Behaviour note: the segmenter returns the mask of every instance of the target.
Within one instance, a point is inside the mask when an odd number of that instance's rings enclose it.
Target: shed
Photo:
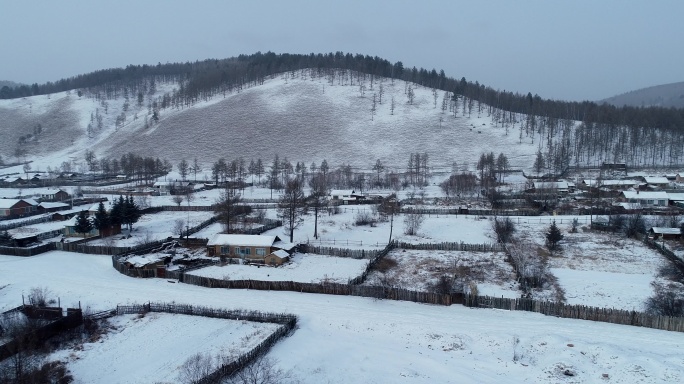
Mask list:
[[[290,255],[287,251],[283,250],[276,250],[264,258],[264,262],[266,265],[270,265],[274,266],[281,265],[289,260]]]
[[[682,233],[680,228],[660,227],[652,227],[648,232],[651,237],[661,239],[677,239],[681,237]]]

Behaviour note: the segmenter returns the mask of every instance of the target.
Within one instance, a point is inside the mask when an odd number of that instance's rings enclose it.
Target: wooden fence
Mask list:
[[[0,361],[19,352],[39,347],[45,343],[50,338],[68,330],[75,328],[83,324],[83,318],[81,308],[67,308],[67,315],[62,317],[62,308],[57,308],[58,311],[55,318],[47,318],[48,322],[44,325],[35,329],[28,333],[16,337],[10,340],[6,343],[0,346]],[[36,312],[32,306],[22,306],[18,309],[29,318],[34,318],[33,316]],[[47,319],[46,317],[40,316],[39,318]]]
[[[412,244],[403,242],[399,242],[396,246],[397,248],[411,250],[425,250],[458,251],[494,252],[505,252],[505,247],[501,244],[494,243],[474,244],[461,243],[453,242],[431,243]]]
[[[55,250],[58,243],[48,243],[33,247],[10,247],[0,246],[0,254],[14,256],[28,257],[33,256],[44,253],[50,251]]]
[[[151,312],[158,312],[226,319],[278,324],[281,326],[255,347],[231,361],[220,365],[217,369],[196,383],[200,384],[217,383],[235,374],[249,365],[257,358],[264,355],[281,339],[291,334],[295,329],[298,321],[297,316],[289,314],[264,313],[256,311],[234,310],[228,310],[205,307],[194,307],[190,305],[185,305],[161,303],[150,303],[141,305],[117,306],[117,314],[131,314]]]
[[[306,293],[368,297],[372,298],[407,301],[430,304],[445,305],[450,305],[456,302],[462,302],[462,296],[458,294],[441,294],[429,292],[414,291],[395,287],[372,286],[338,283],[310,283],[287,281],[234,280],[226,280],[199,276],[188,274],[183,274],[178,282],[210,288],[247,289],[273,291],[288,291]]]
[[[637,326],[679,332],[684,332],[684,317],[655,316],[640,312],[606,308],[591,307],[579,305],[571,305],[553,302],[540,301],[529,299],[517,299],[467,295],[464,298],[464,305],[470,307],[480,307],[501,309],[515,311],[526,311],[539,313],[549,316],[554,316],[564,318],[587,320],[617,324]]]
[[[316,246],[307,243],[297,244],[301,253],[310,253],[324,255],[357,259],[372,259],[383,250],[359,250],[343,248],[326,247]]]
[[[668,249],[663,245],[659,244],[655,241],[650,239],[645,235],[643,240],[646,245],[656,250],[668,259],[680,272],[684,274],[684,260],[678,257],[675,253]]]

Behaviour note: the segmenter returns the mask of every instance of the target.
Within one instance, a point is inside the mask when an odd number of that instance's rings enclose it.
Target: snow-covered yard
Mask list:
[[[333,247],[361,249],[373,249],[384,248],[389,240],[390,228],[390,221],[379,221],[373,226],[355,226],[356,216],[360,213],[374,214],[370,205],[340,207],[340,213],[331,215],[324,213],[320,215],[318,223],[319,239],[314,239],[314,219],[313,214],[307,215],[301,226],[294,231],[294,242],[303,243],[309,242],[314,245]],[[404,221],[405,215],[397,215],[394,219],[392,238],[399,241],[413,243],[459,242],[480,244],[494,242],[490,234],[491,225],[489,219],[481,219],[475,216],[457,215],[426,215],[417,235],[411,236],[404,234]],[[282,236],[286,235],[283,228],[277,228],[266,232],[266,234]]]
[[[388,284],[407,289],[422,291],[431,291],[441,276],[456,276],[455,284],[462,288],[469,288],[470,283],[476,285],[480,295],[502,296],[515,298],[521,296],[512,267],[505,260],[505,254],[501,252],[434,251],[396,249],[391,251],[375,270],[368,275],[365,285],[377,285]]]
[[[349,279],[353,279],[362,274],[369,260],[363,259],[359,260],[355,259],[311,254],[302,254],[296,253],[287,264],[277,267],[230,264],[223,266],[212,266],[196,270],[188,274],[230,280],[250,280],[273,281],[318,282],[323,281],[341,283],[347,283]]]
[[[277,329],[278,324],[260,323],[175,314],[157,313],[149,313],[145,315],[122,315],[109,319],[109,324],[103,336],[96,342],[86,342],[82,348],[57,351],[51,355],[49,359],[65,361],[76,382],[89,383],[127,383],[177,382],[181,366],[188,358],[197,353],[227,356],[241,354],[251,349]]]
[[[90,245],[132,246],[143,242],[165,239],[171,236],[175,237],[179,236],[174,231],[175,222],[181,220],[184,226],[189,222],[190,227],[196,226],[209,219],[213,216],[213,212],[206,212],[202,211],[194,212],[186,212],[165,211],[141,216],[138,222],[133,225],[133,230],[130,238],[124,238],[128,233],[128,229],[122,228],[123,235],[117,235],[102,239],[97,239],[89,242]]]
[[[640,241],[625,238],[621,235],[588,230],[586,226],[581,225],[577,233],[571,233],[569,225],[572,218],[566,216],[555,218],[564,236],[560,244],[560,251],[548,256],[548,265],[565,292],[565,296],[567,304],[576,304],[632,310],[644,310],[645,301],[654,294],[651,283],[656,279],[659,269],[668,262],[657,251],[650,249]],[[544,248],[545,234],[548,230],[551,217],[534,219],[521,219],[521,223],[517,225],[517,236],[523,240]]]
[[[164,279],[142,279],[123,276],[111,268],[111,257],[61,252],[51,252],[30,258],[0,256],[0,311],[14,307],[20,302],[22,293],[37,285],[49,287],[64,305],[82,303],[98,311],[133,302],[170,301],[230,309],[252,309],[270,312],[285,312],[299,315],[299,327],[293,335],[275,345],[268,356],[278,360],[278,367],[291,371],[301,383],[459,383],[606,382],[681,383],[684,379],[684,361],[681,357],[684,334],[644,328],[552,317],[534,313],[487,309],[470,309],[457,304],[448,307],[359,297],[267,291],[215,289],[168,282]],[[140,359],[176,364],[183,363],[170,357],[180,344],[164,344],[185,332],[174,326],[160,337],[145,338],[144,350],[151,353]],[[106,371],[111,364],[107,359],[86,368]],[[121,356],[132,353],[130,349],[119,348],[111,354]],[[563,375],[566,368],[575,373],[573,377]],[[115,374],[126,374],[124,365],[123,369]]]

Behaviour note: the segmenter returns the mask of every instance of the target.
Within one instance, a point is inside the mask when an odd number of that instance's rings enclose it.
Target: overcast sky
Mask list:
[[[221,58],[258,52],[295,53],[350,52],[382,57],[393,62],[402,61],[405,67],[443,68],[448,76],[476,81],[500,90],[538,94],[545,98],[572,100],[596,100],[639,88],[684,80],[684,0],[578,0],[559,1],[541,0],[462,1],[458,0],[309,0],[191,1],[169,0],[93,0],[71,1],[0,0],[0,79],[28,83],[52,81],[100,69],[136,64],[148,64]]]

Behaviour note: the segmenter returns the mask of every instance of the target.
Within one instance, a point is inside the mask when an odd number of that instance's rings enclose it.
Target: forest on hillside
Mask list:
[[[373,89],[373,82],[383,79],[402,80],[415,85],[441,90],[449,95],[449,111],[455,115],[459,112],[469,116],[475,111],[479,115],[485,113],[499,126],[519,130],[520,139],[529,138],[538,143],[545,160],[545,168],[560,171],[571,165],[596,164],[602,162],[623,162],[633,165],[671,165],[684,163],[684,151],[681,144],[684,140],[684,109],[620,107],[590,102],[572,102],[544,99],[530,93],[526,95],[497,90],[478,83],[446,76],[443,70],[404,67],[402,62],[391,63],[381,58],[340,52],[324,54],[277,54],[269,52],[217,60],[135,66],[102,70],[40,85],[4,87],[0,90],[0,98],[13,98],[76,90],[79,96],[91,97],[101,101],[123,97],[141,105],[147,101],[152,123],[158,120],[160,112],[167,108],[181,109],[220,95],[224,95],[262,84],[267,79],[283,74],[293,77],[323,78],[331,85],[347,85]],[[149,96],[155,93],[158,83],[174,83],[178,85],[175,91],[150,100]],[[410,104],[411,86],[405,90]]]

